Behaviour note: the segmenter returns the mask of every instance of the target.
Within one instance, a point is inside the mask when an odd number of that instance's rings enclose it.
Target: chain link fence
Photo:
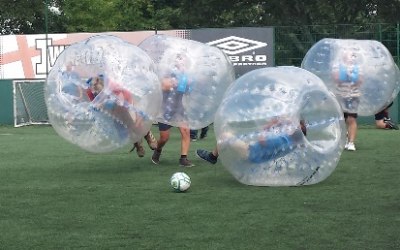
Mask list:
[[[296,66],[300,66],[303,58],[307,52],[315,43],[324,38],[355,39],[377,40],[383,43],[391,53],[398,66],[400,62],[399,53],[399,41],[400,37],[399,30],[399,24],[378,24],[356,25],[338,25],[322,25],[300,26],[279,26],[275,27],[275,65],[278,66],[291,65]]]

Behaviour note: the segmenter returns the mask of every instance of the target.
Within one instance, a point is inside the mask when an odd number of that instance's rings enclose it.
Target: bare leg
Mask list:
[[[239,156],[244,159],[248,159],[248,143],[244,142],[244,141],[239,139],[230,132],[226,132],[220,137],[224,139],[220,145],[220,146],[219,150],[223,150],[225,147],[229,147],[234,150],[237,154]],[[213,155],[217,154],[218,156],[218,150],[219,149],[215,148],[212,153]]]
[[[384,120],[377,120],[375,121],[376,127],[376,128],[385,129],[386,127],[386,122],[385,124]]]
[[[212,155],[216,157],[218,157],[219,156],[218,149],[219,148],[215,147],[212,152]]]
[[[161,153],[164,146],[167,142],[169,139],[170,133],[170,129],[165,130],[161,131],[160,132],[160,137],[157,143],[157,146],[152,155],[151,159],[154,164],[159,164],[160,160]]]
[[[357,122],[356,118],[352,117],[353,116],[348,116],[346,120],[348,135],[348,141],[350,142],[354,142],[356,137],[357,131]]]
[[[157,144],[157,149],[155,150],[161,151],[162,149],[169,139],[170,135],[170,130],[168,129],[169,130],[161,131],[160,132],[160,137]]]
[[[179,127],[179,128],[181,135],[181,155],[187,155],[190,147],[190,129],[188,128]]]

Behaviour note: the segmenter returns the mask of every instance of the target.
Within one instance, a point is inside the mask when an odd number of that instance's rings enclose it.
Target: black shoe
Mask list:
[[[191,141],[197,141],[197,137],[191,137]]]
[[[201,130],[200,139],[203,139],[207,137],[207,133],[209,128],[207,127],[209,126],[202,128]]]
[[[153,151],[153,155],[152,155],[151,159],[154,164],[158,165],[160,161],[161,151],[158,151],[157,149]]]
[[[184,167],[191,167],[196,166],[190,162],[192,161],[190,161],[186,158],[180,158],[179,161],[179,166]]]
[[[216,164],[217,163],[217,159],[216,157],[212,158],[211,155],[212,153],[208,151],[202,149],[198,149],[197,151],[196,149],[196,155],[200,158],[212,164]]]
[[[384,119],[384,121],[389,127],[389,129],[392,129],[399,130],[399,127],[393,122],[389,119]]]

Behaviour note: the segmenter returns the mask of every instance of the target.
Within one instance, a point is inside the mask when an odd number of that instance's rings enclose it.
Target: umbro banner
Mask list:
[[[204,29],[190,30],[190,39],[202,42],[219,48],[224,51],[231,60],[235,68],[236,75],[237,77],[245,73],[258,68],[269,67],[274,66],[274,28],[258,28],[242,27],[244,28],[214,29]]]

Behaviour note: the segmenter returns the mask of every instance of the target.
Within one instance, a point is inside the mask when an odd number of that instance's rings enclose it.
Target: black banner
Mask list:
[[[189,35],[189,39],[209,44],[219,48],[224,51],[227,56],[231,59],[235,69],[236,77],[238,77],[249,71],[259,68],[274,66],[274,28],[262,28],[244,27],[242,28],[211,28],[190,30]]]

